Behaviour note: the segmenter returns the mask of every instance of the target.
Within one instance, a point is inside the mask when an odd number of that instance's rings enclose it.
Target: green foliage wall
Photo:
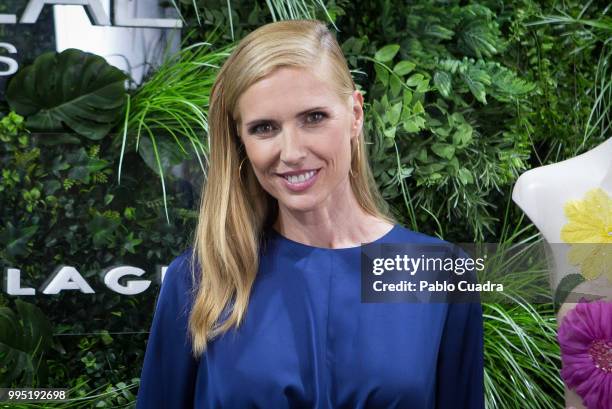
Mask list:
[[[23,118],[11,113],[0,121],[0,161],[2,176],[0,183],[0,269],[21,268],[22,286],[37,288],[36,298],[21,297],[17,299],[36,304],[53,324],[53,343],[43,354],[49,368],[32,379],[33,369],[24,368],[13,381],[31,385],[64,387],[78,382],[77,374],[86,374],[89,386],[98,387],[110,382],[118,382],[139,376],[139,368],[133,366],[132,362],[141,360],[158,289],[157,271],[190,245],[191,233],[194,227],[196,186],[180,178],[170,178],[168,185],[172,224],[166,224],[162,202],[158,194],[156,177],[152,171],[139,165],[138,154],[128,152],[121,185],[116,184],[116,166],[118,153],[113,147],[111,138],[96,142],[74,134],[29,133],[25,128]],[[148,289],[138,296],[124,296],[106,289],[101,275],[114,265],[132,265],[146,270],[145,278],[154,281]],[[69,290],[56,295],[40,294],[40,285],[61,265],[74,266],[97,293],[91,295]],[[13,306],[14,299],[0,295],[0,305]]]
[[[0,327],[12,329],[0,333],[0,352],[22,360],[14,372],[0,371],[0,376],[33,385],[72,386],[77,395],[93,395],[82,407],[132,403],[150,322],[158,288],[155,284],[141,295],[127,298],[103,289],[100,273],[114,263],[142,267],[151,279],[155,271],[190,245],[206,158],[185,155],[189,141],[195,152],[206,155],[207,103],[215,72],[235,42],[260,25],[283,18],[316,17],[334,29],[365,100],[365,129],[369,156],[378,184],[400,221],[410,228],[457,242],[531,240],[535,230],[509,198],[517,177],[527,169],[571,157],[589,149],[610,135],[610,117],[604,109],[591,114],[598,97],[596,86],[605,36],[604,4],[569,1],[414,1],[253,1],[211,2],[183,0],[176,3],[190,33],[180,55],[151,71],[142,87],[125,94],[114,71],[98,90],[85,88],[80,92],[100,102],[96,95],[108,97],[105,121],[63,116],[64,99],[41,109],[56,114],[52,122],[36,121],[37,110],[20,112],[26,119],[5,109],[0,124],[0,268],[21,267],[24,285],[38,287],[51,272],[49,266],[74,265],[96,290],[96,295],[66,294],[36,297],[37,310],[0,294]],[[558,348],[554,340],[555,318],[549,305],[533,307],[521,304],[511,308],[485,305],[487,407],[558,408],[563,398],[558,372]],[[20,317],[39,321],[46,340],[42,349],[16,348],[17,340],[27,339],[22,327],[9,325]],[[574,21],[562,25],[534,24],[548,12],[603,21],[597,31]],[[13,86],[12,99],[17,102],[28,88],[27,79],[19,78]],[[89,58],[76,55],[65,57],[73,68]],[[196,48],[197,42],[213,40],[208,48]],[[78,72],[67,70],[57,75],[78,76]],[[45,316],[49,319],[53,334],[50,341]],[[190,103],[187,116],[176,115]],[[76,101],[68,115],[80,112]],[[97,394],[108,386],[108,398]],[[172,171],[183,160],[179,173]],[[121,183],[117,183],[121,161]]]

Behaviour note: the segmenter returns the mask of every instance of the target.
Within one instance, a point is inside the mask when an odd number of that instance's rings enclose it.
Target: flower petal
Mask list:
[[[582,397],[584,403],[588,409],[610,409],[612,405],[612,374],[596,367],[592,358],[588,352],[589,348],[594,341],[601,340],[612,341],[612,302],[600,301],[578,303],[574,309],[570,310],[559,325],[558,338],[561,349],[562,368],[561,376],[570,389],[574,389],[578,395]]]

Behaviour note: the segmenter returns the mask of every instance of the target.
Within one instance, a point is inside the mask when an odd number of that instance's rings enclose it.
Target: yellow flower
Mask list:
[[[611,283],[612,281],[612,200],[602,188],[596,188],[587,192],[583,200],[569,201],[564,206],[565,214],[569,221],[561,230],[561,239],[567,243],[571,243],[571,248],[567,258],[571,264],[580,266],[582,275],[588,280],[593,280],[604,274]]]

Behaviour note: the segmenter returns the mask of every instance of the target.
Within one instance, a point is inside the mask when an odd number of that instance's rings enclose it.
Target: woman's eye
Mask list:
[[[317,123],[322,121],[326,116],[326,114],[322,112],[318,111],[317,112],[313,112],[308,115],[307,118],[307,122],[310,123]]]
[[[273,130],[273,125],[270,123],[262,123],[253,126],[249,129],[249,133],[255,135],[259,135],[271,133]],[[316,124],[321,122],[327,117],[326,113],[319,111],[315,111],[317,112],[312,112],[307,115],[306,120],[306,124]]]
[[[267,133],[272,130],[271,129],[271,124],[261,124],[254,126],[248,131],[252,134],[263,134]]]

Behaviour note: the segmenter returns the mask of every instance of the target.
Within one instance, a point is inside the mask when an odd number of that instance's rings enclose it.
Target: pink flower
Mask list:
[[[601,301],[585,302],[580,301],[564,318],[558,329],[558,339],[561,349],[562,368],[561,375],[568,387],[574,390],[582,399],[585,406],[589,409],[612,409],[612,302]]]

